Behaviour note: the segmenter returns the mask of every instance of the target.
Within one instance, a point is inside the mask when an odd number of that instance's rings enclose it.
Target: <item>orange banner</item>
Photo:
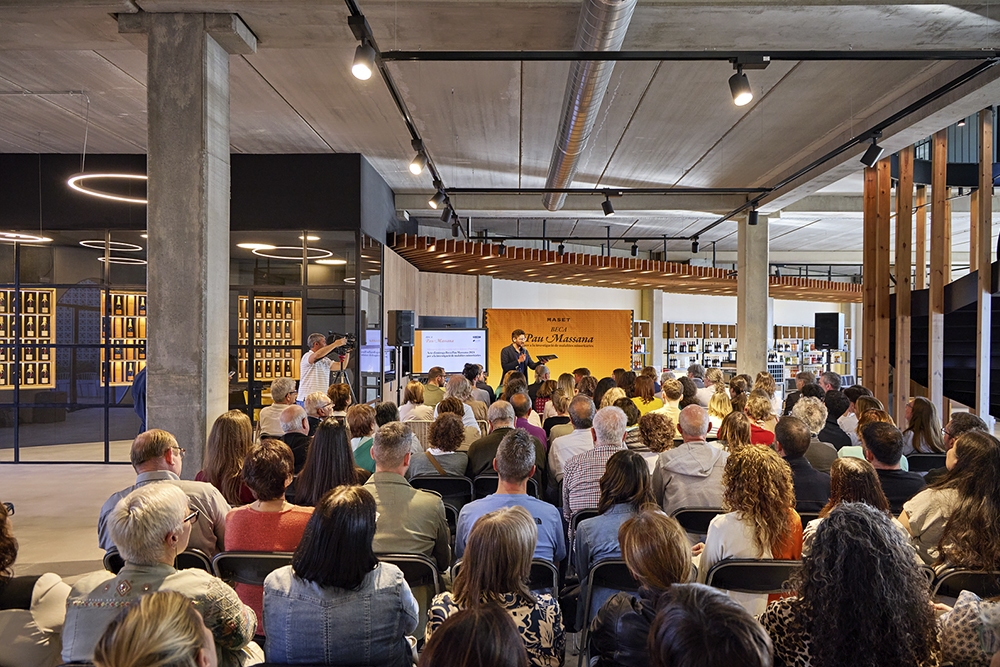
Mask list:
[[[615,368],[629,368],[631,363],[632,327],[633,310],[553,310],[485,309],[485,325],[488,330],[489,381],[494,387],[502,381],[502,373],[500,360],[501,350],[511,344],[511,332],[517,329],[525,330],[527,337],[526,348],[535,361],[541,355],[555,355],[559,357],[547,363],[553,381],[562,373],[570,373],[577,368],[586,366],[596,378],[610,376]],[[528,383],[534,382],[534,374],[529,371]]]

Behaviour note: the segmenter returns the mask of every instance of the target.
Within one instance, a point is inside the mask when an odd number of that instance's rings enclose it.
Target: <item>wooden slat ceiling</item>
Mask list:
[[[556,251],[508,246],[504,255],[500,255],[498,244],[483,243],[403,234],[397,234],[390,238],[391,248],[420,270],[428,272],[483,275],[512,280],[630,289],[659,289],[666,292],[734,296],[737,292],[736,273],[726,270],[678,263],[574,253],[559,255]],[[801,278],[771,276],[768,295],[778,299],[842,303],[862,301],[861,285]]]

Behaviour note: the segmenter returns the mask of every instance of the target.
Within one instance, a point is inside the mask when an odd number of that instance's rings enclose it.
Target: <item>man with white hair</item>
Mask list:
[[[684,507],[722,508],[723,498],[723,473],[729,453],[705,442],[709,426],[709,416],[705,409],[697,405],[689,405],[679,412],[678,428],[683,440],[683,444],[659,454],[653,473],[652,482],[654,497],[666,513],[671,514],[674,510]]]
[[[326,337],[320,333],[311,333],[306,340],[309,351],[302,355],[300,362],[300,371],[299,394],[303,400],[310,393],[314,391],[325,391],[330,384],[331,370],[340,370],[347,367],[349,354],[342,356],[335,362],[328,357],[333,350],[347,343],[347,338],[340,338],[327,345]]]
[[[280,416],[282,411],[296,402],[297,395],[294,379],[282,377],[274,380],[271,384],[269,392],[273,404],[261,408],[259,415],[259,420],[262,436],[270,436],[279,439],[283,433],[280,424]]]
[[[604,472],[608,461],[614,453],[627,449],[624,443],[627,426],[627,417],[621,409],[613,406],[609,406],[599,410],[594,417],[593,426],[597,442],[593,448],[570,459],[565,466],[562,492],[563,496],[562,508],[564,517],[569,520],[575,512],[581,509],[598,507],[600,499],[600,479]]]
[[[472,479],[481,474],[493,472],[493,463],[501,442],[515,428],[515,413],[510,403],[499,399],[489,406],[487,416],[492,428],[490,433],[472,443],[467,453],[469,459],[466,476]],[[544,488],[546,464],[545,446],[536,438],[531,437],[535,453],[535,471],[533,475],[540,488]]]
[[[821,441],[817,435],[822,431],[827,422],[828,411],[824,403],[815,397],[803,396],[792,406],[791,415],[802,421],[811,433],[811,440],[809,446],[804,455],[809,464],[818,471],[828,474],[832,465],[838,456],[838,452],[831,444]]]
[[[571,400],[568,412],[574,429],[571,433],[555,438],[552,442],[548,453],[549,475],[551,482],[555,484],[563,480],[563,467],[572,458],[577,455],[590,450],[594,447],[595,439],[592,429],[595,412],[595,405],[590,397],[578,394]]]
[[[311,439],[309,435],[310,428],[308,420],[308,414],[304,408],[298,405],[289,406],[281,413],[280,424],[283,434],[282,439],[293,451],[296,475],[300,472],[305,462]]]

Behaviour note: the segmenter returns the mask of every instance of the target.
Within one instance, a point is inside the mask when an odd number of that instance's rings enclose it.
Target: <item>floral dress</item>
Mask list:
[[[560,609],[556,600],[549,594],[536,595],[536,600],[534,604],[517,593],[505,593],[500,596],[497,603],[510,614],[525,644],[530,664],[537,667],[558,667],[564,663],[565,639]],[[436,595],[428,611],[428,621],[426,625],[425,639],[429,640],[433,632],[451,615],[460,610],[449,592]]]

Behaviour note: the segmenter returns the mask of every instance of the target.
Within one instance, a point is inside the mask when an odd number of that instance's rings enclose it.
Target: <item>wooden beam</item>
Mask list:
[[[992,282],[992,205],[992,191],[993,121],[993,108],[989,107],[979,112],[979,189],[980,193],[976,224],[977,236],[983,241],[977,245],[975,260],[970,259],[978,268],[978,280],[976,368],[976,396],[974,412],[985,420],[989,414],[990,400]]]
[[[927,288],[927,256],[926,249],[927,227],[927,197],[926,186],[922,184],[916,187],[915,208],[915,232],[914,255],[915,274],[914,289],[922,290]]]
[[[866,387],[872,388],[875,378],[876,342],[877,338],[875,284],[876,286],[876,263],[877,235],[876,236],[878,180],[876,167],[866,167],[864,171],[863,210],[863,252],[862,347],[862,381]]]
[[[875,396],[886,406],[890,405],[889,383],[890,369],[889,351],[890,321],[891,314],[890,305],[890,235],[892,222],[891,217],[891,163],[888,157],[876,163],[878,185],[876,211],[876,271],[875,302],[876,316],[875,369],[874,383],[871,388]]]
[[[944,287],[946,282],[947,240],[946,209],[947,129],[934,133],[932,140],[931,214],[929,302],[929,333],[928,356],[929,398],[937,407],[940,415],[945,415],[943,388],[944,362]]]
[[[896,219],[895,257],[896,283],[896,339],[894,381],[894,413],[895,419],[900,428],[905,428],[904,419],[906,403],[909,399],[911,350],[911,249],[913,206],[913,171],[914,149],[912,145],[899,152],[898,181],[896,195],[897,212]]]
[[[945,233],[944,252],[945,250],[944,283],[946,285],[952,282],[952,247],[953,243],[952,224],[952,202],[953,191],[951,187],[947,187],[945,191],[945,213],[944,217]]]
[[[969,271],[974,273],[978,268],[978,235],[979,205],[979,198],[980,190],[977,188],[971,192],[970,199],[970,219],[971,223],[970,232],[970,245],[969,256],[970,266]]]

